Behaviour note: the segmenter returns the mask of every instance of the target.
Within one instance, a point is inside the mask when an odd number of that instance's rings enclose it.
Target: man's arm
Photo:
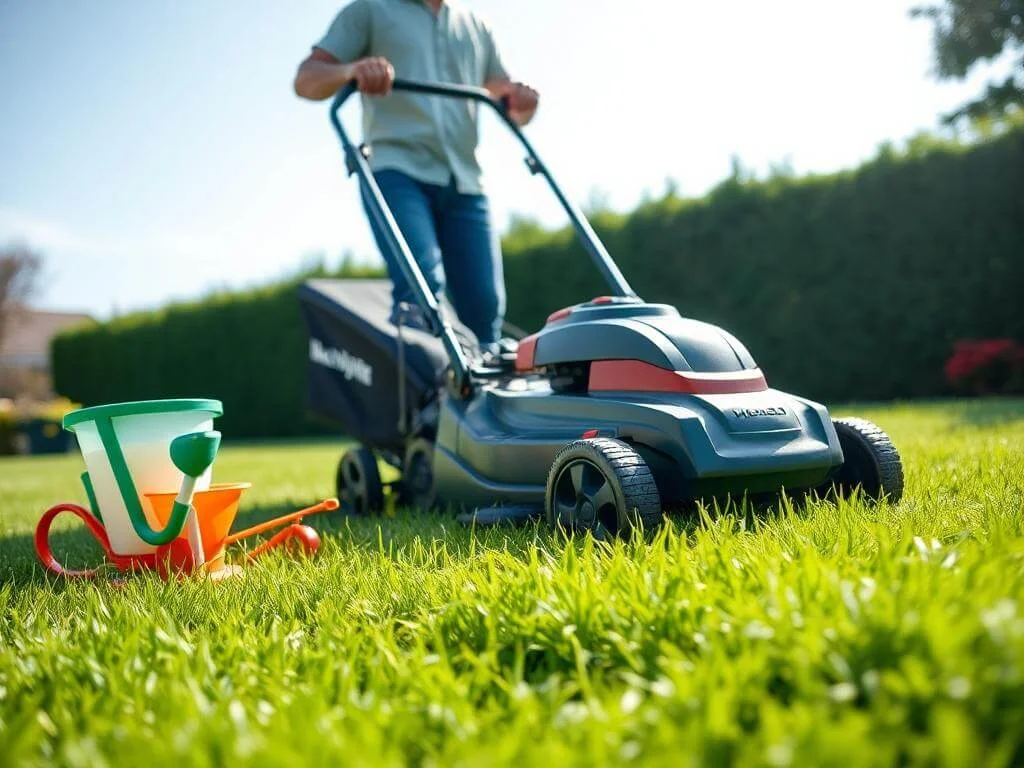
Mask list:
[[[484,83],[485,87],[495,99],[507,99],[509,115],[518,125],[523,126],[532,120],[538,108],[539,96],[536,90],[520,82],[513,81],[509,75],[493,30],[487,22],[480,20],[480,25],[485,54]]]
[[[524,126],[530,122],[535,115],[539,105],[539,93],[531,87],[525,84],[502,78],[489,80],[484,87],[497,99],[507,98],[508,102],[508,109],[510,117],[520,126]]]
[[[383,57],[371,57],[360,59],[350,63],[341,62],[331,54],[320,48],[314,48],[311,53],[301,64],[295,77],[294,88],[297,95],[303,98],[318,101],[330,98],[347,83],[352,80],[356,81],[361,93],[372,95],[385,95],[390,93],[395,76],[393,66]]]

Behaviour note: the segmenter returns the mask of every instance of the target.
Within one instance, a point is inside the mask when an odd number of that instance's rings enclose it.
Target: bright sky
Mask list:
[[[100,316],[198,295],[214,287],[253,285],[295,270],[310,254],[326,254],[332,264],[347,250],[364,259],[377,259],[352,179],[346,178],[324,104],[302,103],[290,90],[295,67],[340,7],[339,0],[144,0],[0,0],[0,243],[19,238],[44,251],[48,278],[37,305],[91,311]],[[632,207],[647,192],[660,193],[671,177],[686,195],[699,195],[727,175],[732,155],[759,172],[786,161],[798,172],[839,170],[872,156],[878,144],[937,126],[937,116],[980,90],[982,76],[961,84],[937,84],[931,76],[930,23],[909,19],[907,0],[736,0],[720,3],[691,0],[463,0],[492,20],[513,73],[542,92],[541,111],[529,130],[539,151],[575,199],[584,202],[598,189],[617,210]],[[504,228],[511,212],[530,212],[549,224],[561,223],[557,209],[523,168],[517,147],[488,120],[481,150],[498,226]],[[355,102],[345,122],[358,126]]]

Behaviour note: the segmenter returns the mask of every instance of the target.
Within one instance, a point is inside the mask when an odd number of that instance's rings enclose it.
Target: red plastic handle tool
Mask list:
[[[61,503],[50,508],[44,513],[36,527],[34,541],[37,555],[45,568],[50,572],[71,579],[84,579],[95,578],[101,569],[91,569],[79,570],[67,568],[55,558],[50,547],[49,536],[53,522],[61,513],[70,513],[78,517],[86,526],[103,549],[107,560],[122,571],[143,568],[154,568],[156,564],[155,555],[120,556],[113,553],[104,527],[88,510],[76,504],[68,503]]]

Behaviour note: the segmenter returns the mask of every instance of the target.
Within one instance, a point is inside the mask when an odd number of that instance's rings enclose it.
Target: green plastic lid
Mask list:
[[[103,405],[80,409],[67,414],[63,420],[63,427],[73,432],[76,425],[95,420],[102,417],[113,418],[127,416],[193,411],[205,411],[217,416],[223,415],[223,406],[220,401],[211,399],[169,399],[165,400],[134,401]]]

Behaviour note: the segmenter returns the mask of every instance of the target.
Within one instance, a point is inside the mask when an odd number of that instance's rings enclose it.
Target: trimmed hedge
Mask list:
[[[52,347],[54,385],[60,393],[74,393],[73,399],[86,405],[120,401],[177,397],[215,397],[224,401],[225,413],[217,427],[231,436],[297,435],[309,433],[313,425],[306,419],[304,400],[306,345],[300,312],[294,297],[296,281],[283,285],[235,295],[217,295],[197,303],[176,305],[160,311],[127,316],[96,327],[72,331],[55,338]]]
[[[1024,130],[1018,129],[970,147],[914,143],[903,156],[887,150],[856,171],[800,179],[728,180],[701,200],[682,200],[673,195],[645,203],[628,216],[596,215],[594,224],[636,290],[648,300],[676,304],[684,314],[724,326],[743,340],[766,372],[771,385],[825,401],[920,397],[946,393],[942,369],[956,339],[1024,337]],[[53,342],[53,366],[56,391],[85,404],[173,396],[217,396],[226,404],[220,427],[231,436],[305,435],[317,427],[305,417],[306,342],[293,282],[243,294],[228,294],[67,333]],[[551,310],[607,292],[586,255],[567,230],[547,234],[522,221],[505,239],[510,320],[526,328],[538,328]]]
[[[958,338],[1024,338],[1024,128],[967,148],[918,141],[903,157],[888,151],[855,171],[796,180],[726,181],[702,200],[681,200],[673,196],[644,204],[628,217],[599,216],[595,225],[632,285],[645,299],[675,304],[683,314],[723,326],[743,341],[766,373],[770,385],[826,401],[922,397],[947,393],[942,367]],[[506,239],[506,274],[514,320],[534,329],[551,310],[607,291],[581,247],[564,232],[540,241],[528,225]]]

